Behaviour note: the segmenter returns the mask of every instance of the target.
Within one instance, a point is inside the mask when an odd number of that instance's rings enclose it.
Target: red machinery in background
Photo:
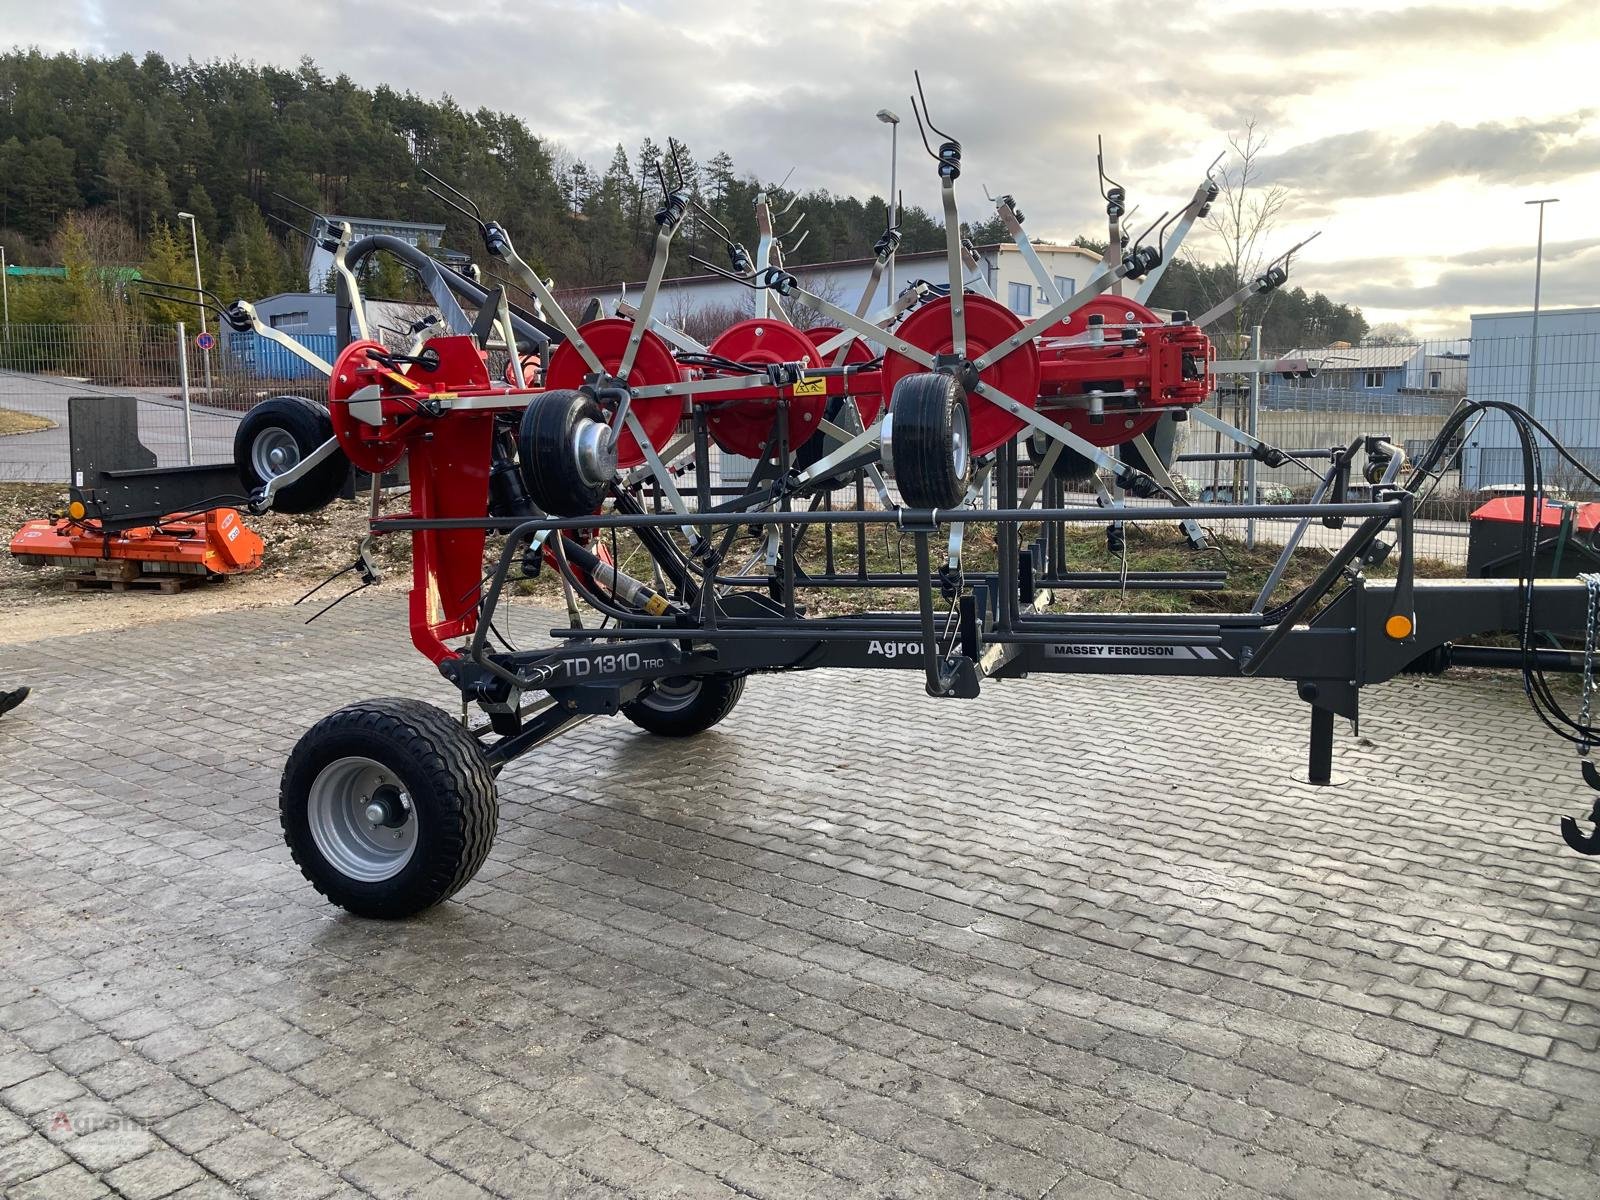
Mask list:
[[[215,578],[258,569],[263,559],[264,543],[224,501],[245,502],[235,465],[157,468],[155,454],[138,441],[137,402],[133,397],[83,396],[69,398],[68,413],[72,481],[65,513],[24,523],[9,543],[13,558],[27,567],[61,566],[80,573],[80,580],[115,586],[163,577],[175,587],[183,577]]]

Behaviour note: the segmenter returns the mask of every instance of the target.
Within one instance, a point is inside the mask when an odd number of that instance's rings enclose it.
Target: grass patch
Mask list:
[[[57,424],[53,420],[33,414],[0,407],[0,437],[38,432],[54,428]]]
[[[1193,550],[1175,526],[1127,525],[1125,555],[1108,552],[1103,527],[1069,527],[1067,539],[1068,571],[1080,572],[1170,572],[1223,571],[1227,575],[1222,589],[1142,589],[1136,586],[1056,590],[1055,611],[1224,612],[1248,611],[1280,552],[1276,545],[1247,549],[1242,539],[1213,535],[1206,550]],[[835,615],[853,612],[914,609],[918,603],[914,587],[808,587],[802,579],[798,601],[810,615]],[[864,552],[868,574],[916,573],[915,540],[885,525],[868,527]],[[1315,546],[1297,549],[1273,597],[1279,603],[1312,581],[1328,562],[1332,552]],[[997,558],[994,526],[968,527],[962,555],[964,570],[970,575],[994,570]],[[648,582],[651,564],[642,546],[629,531],[615,531],[616,558],[624,571]],[[828,566],[824,530],[815,526],[799,542],[797,562],[806,575],[821,576]],[[856,573],[859,543],[854,527],[835,527],[833,564],[836,575]],[[742,530],[721,569],[723,575],[736,574],[762,547],[762,538]],[[558,601],[562,593],[558,576],[546,567],[537,578],[519,583],[517,593]],[[1442,562],[1418,559],[1415,564],[1418,576],[1458,576],[1461,569]],[[947,559],[948,531],[933,539],[934,570]],[[1020,533],[1023,548],[1040,535],[1038,523],[1024,523]],[[1367,572],[1369,577],[1393,576],[1394,568],[1388,564]],[[750,574],[755,581],[768,579],[767,567],[759,564]]]

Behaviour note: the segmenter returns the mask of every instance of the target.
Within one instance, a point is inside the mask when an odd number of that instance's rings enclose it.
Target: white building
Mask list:
[[[696,313],[727,315],[753,313],[754,294],[750,288],[709,272],[663,280],[657,316],[668,324],[681,327]],[[1024,319],[1045,313],[1050,305],[1016,245],[1007,243],[976,247],[986,281],[995,297]],[[862,258],[789,267],[803,287],[841,307],[854,311],[869,281],[874,259]],[[1080,247],[1036,244],[1035,249],[1063,295],[1077,291],[1100,261],[1100,255]],[[919,278],[935,284],[948,283],[945,250],[898,254],[895,261],[896,291]],[[577,312],[591,299],[599,297],[608,315],[624,296],[636,304],[645,288],[642,280],[606,287],[557,290],[556,298],[567,310]],[[890,301],[886,276],[880,283],[870,310],[886,306]]]
[[[1540,311],[1535,347],[1532,310],[1472,315],[1471,357],[1467,370],[1467,393],[1472,400],[1503,400],[1527,409],[1592,470],[1600,465],[1600,307]],[[1463,487],[1471,489],[1521,482],[1523,474],[1520,444],[1508,420],[1493,414],[1483,421],[1462,448]],[[1542,455],[1547,485],[1592,492],[1590,484],[1579,485],[1551,454]]]

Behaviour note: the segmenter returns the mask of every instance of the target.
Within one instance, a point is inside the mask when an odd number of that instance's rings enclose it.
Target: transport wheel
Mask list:
[[[292,858],[312,885],[332,902],[362,917],[393,919],[410,916],[448,899],[474,876],[490,850],[497,826],[495,779],[474,738],[442,709],[407,698],[382,698],[352,704],[323,718],[301,738],[287,760],[280,790],[280,819]]]
[[[915,508],[952,508],[964,499],[971,475],[970,436],[966,398],[959,382],[949,374],[919,373],[903,377],[892,390],[890,413],[883,424],[881,438],[884,460],[894,477],[905,505]]]
[[[296,396],[277,396],[262,402],[248,411],[237,425],[233,448],[235,466],[247,493],[253,493],[273,478],[289,471],[335,435],[327,408],[307,398]],[[337,451],[305,476],[275,493],[271,506],[276,511],[293,514],[315,512],[339,496],[347,481],[352,467],[342,451]]]
[[[745,680],[743,676],[714,676],[697,678],[681,677],[661,680],[647,693],[622,707],[623,714],[636,725],[649,732],[666,737],[688,737],[702,732],[717,724],[733,710],[743,692]]]
[[[603,411],[593,398],[578,390],[557,389],[536,395],[524,410],[517,440],[521,473],[531,499],[545,513],[557,516],[578,516],[592,513],[598,508],[617,472],[617,455]]]

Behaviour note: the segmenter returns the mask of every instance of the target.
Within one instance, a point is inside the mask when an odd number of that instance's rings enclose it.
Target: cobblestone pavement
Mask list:
[[[163,1196],[688,1197],[1419,1197],[1596,1197],[1600,1116],[1597,866],[1560,846],[1554,817],[1581,805],[1573,762],[1540,736],[1513,686],[1409,680],[1372,691],[1362,740],[1340,733],[1338,791],[1298,784],[1306,716],[1285,685],[1043,679],[990,687],[978,703],[926,700],[915,672],[861,678],[832,672],[755,680],[725,725],[690,743],[658,742],[620,722],[590,723],[505,773],[499,842],[480,876],[451,903],[410,924],[365,923],[330,909],[296,874],[280,842],[274,800],[282,759],[304,727],[340,702],[387,692],[445,699],[426,664],[404,644],[397,602],[381,594],[355,600],[308,629],[291,611],[263,610],[5,649],[0,675],[38,694],[0,724],[0,1188],[7,1197]]]

